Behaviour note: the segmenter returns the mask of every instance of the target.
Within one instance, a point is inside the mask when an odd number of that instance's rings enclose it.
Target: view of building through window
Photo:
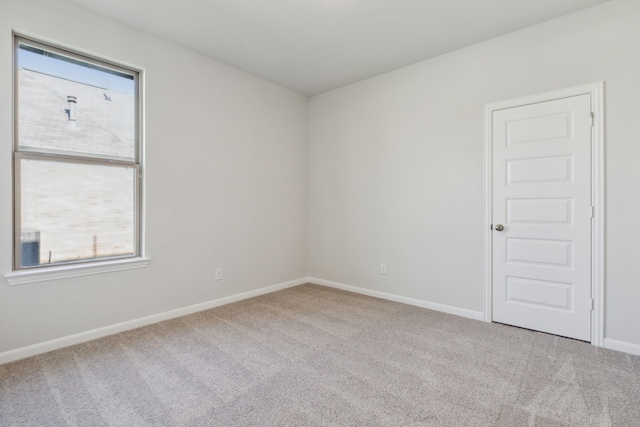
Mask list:
[[[136,72],[73,54],[23,39],[18,39],[16,50],[16,93],[17,121],[15,154],[16,210],[16,269],[28,267],[138,255],[138,231],[139,170],[137,126]]]

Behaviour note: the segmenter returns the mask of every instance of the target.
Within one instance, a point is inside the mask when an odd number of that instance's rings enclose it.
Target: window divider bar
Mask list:
[[[132,159],[128,160],[103,157],[87,156],[67,154],[63,152],[58,153],[53,151],[27,149],[29,150],[20,150],[15,153],[17,158],[34,159],[48,159],[62,161],[81,163],[90,163],[103,165],[126,166],[133,167],[139,164]]]

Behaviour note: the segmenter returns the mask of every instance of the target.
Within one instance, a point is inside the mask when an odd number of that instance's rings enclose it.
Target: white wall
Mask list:
[[[302,278],[307,276],[307,98],[295,93],[67,3],[55,0],[3,0],[0,6],[0,353],[130,320]],[[12,245],[11,162],[12,130],[12,29],[146,70],[145,71],[147,252],[153,261],[144,269],[13,286],[9,286],[3,276],[11,271]],[[213,281],[211,272],[214,267],[224,267],[224,281]]]
[[[606,289],[605,338],[640,346],[640,38],[640,3],[636,0],[614,0],[607,3],[515,33],[429,60],[315,97],[310,99],[310,246],[310,276],[340,283],[479,312],[483,311],[483,231],[483,153],[483,106],[489,103],[601,81],[606,81]],[[388,275],[377,273],[380,261],[388,264]]]

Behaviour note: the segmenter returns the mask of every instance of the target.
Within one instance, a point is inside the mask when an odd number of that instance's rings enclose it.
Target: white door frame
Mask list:
[[[582,86],[511,100],[494,103],[486,105],[484,110],[485,118],[485,134],[484,138],[485,160],[485,179],[484,240],[485,244],[484,263],[484,320],[490,323],[493,319],[493,309],[492,305],[493,289],[493,248],[492,244],[493,232],[491,228],[493,213],[493,180],[492,117],[494,111],[526,105],[586,94],[590,94],[592,111],[595,115],[593,120],[592,135],[592,153],[591,176],[592,202],[594,206],[594,215],[591,228],[592,235],[591,258],[591,295],[594,301],[594,305],[591,317],[591,343],[596,346],[602,347],[604,343],[604,192],[604,82],[600,82]]]

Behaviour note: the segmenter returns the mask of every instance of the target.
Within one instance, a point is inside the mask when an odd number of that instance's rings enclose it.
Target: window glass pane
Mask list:
[[[132,167],[22,158],[20,162],[21,174],[21,227],[22,267],[66,262],[97,259],[107,257],[130,256],[135,255],[135,189],[136,169]]]
[[[18,50],[17,66],[18,96],[18,145],[20,149],[28,148],[101,157],[110,157],[134,159],[136,128],[135,81],[133,75],[113,70],[26,44],[20,42]]]

